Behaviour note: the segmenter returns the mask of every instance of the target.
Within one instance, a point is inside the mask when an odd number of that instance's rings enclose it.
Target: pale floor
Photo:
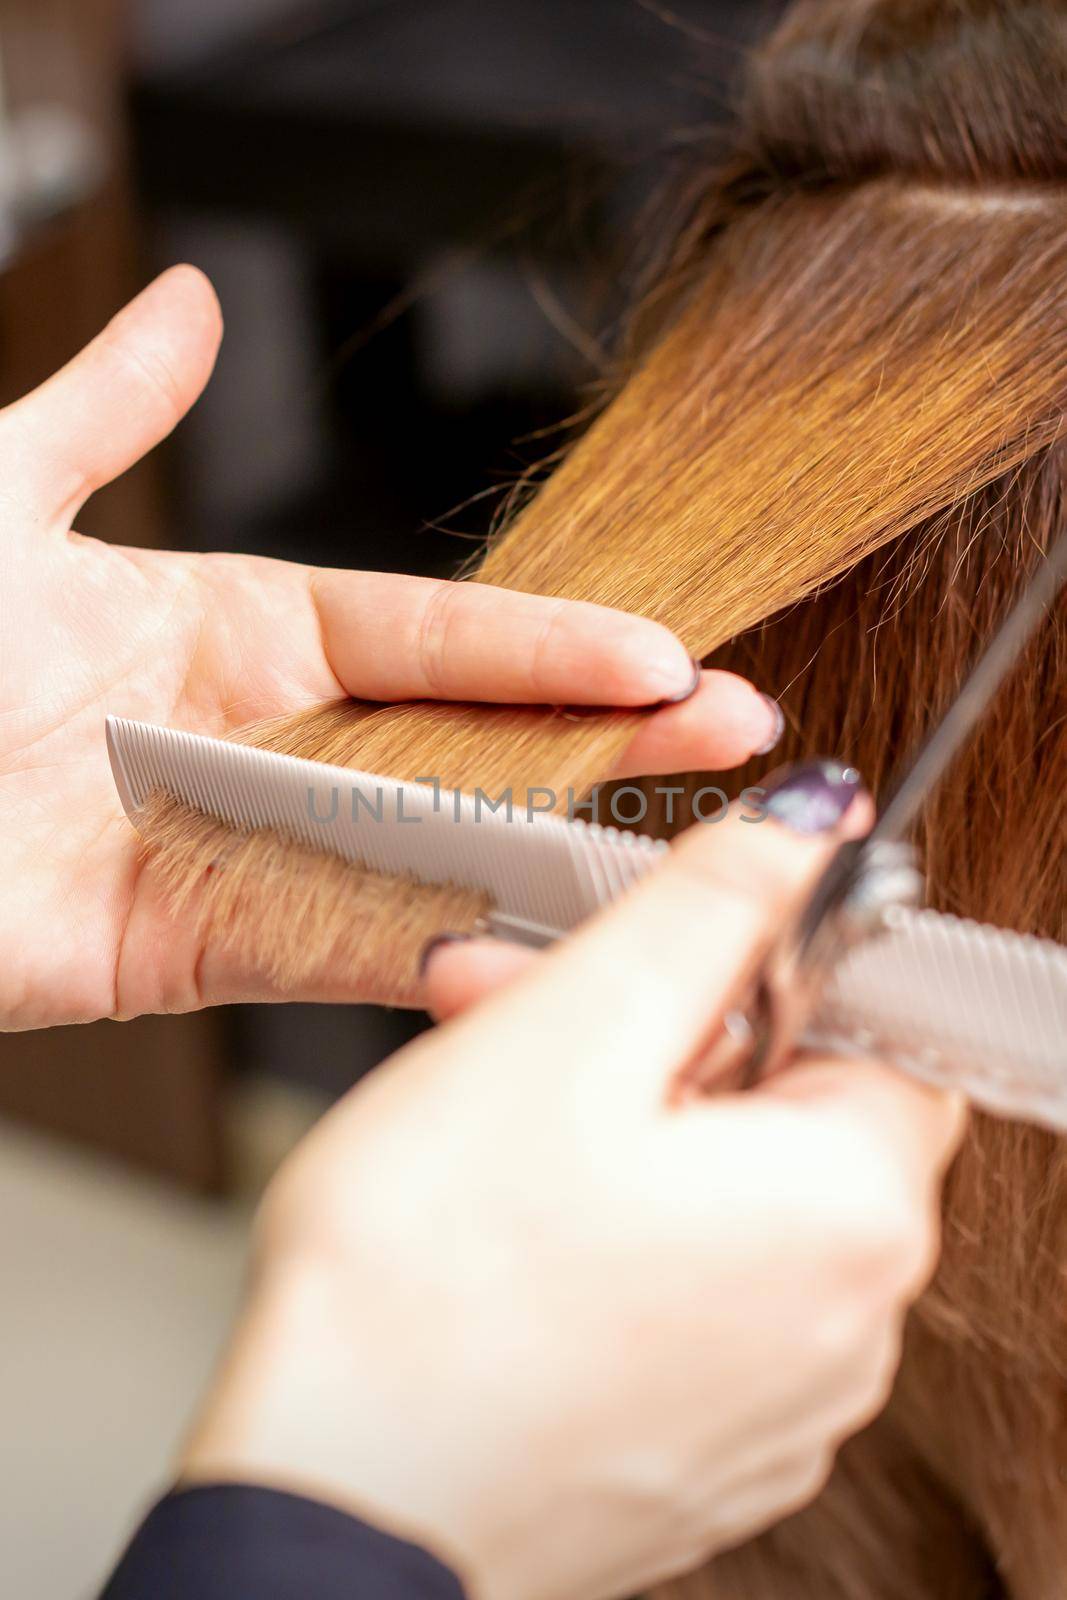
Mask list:
[[[240,1291],[251,1199],[205,1203],[60,1144],[0,1123],[0,1594],[13,1600],[91,1600],[143,1508],[166,1483],[169,1463],[198,1393],[206,1382]],[[248,1191],[321,1108],[320,1102],[262,1084],[244,1090],[235,1115]]]

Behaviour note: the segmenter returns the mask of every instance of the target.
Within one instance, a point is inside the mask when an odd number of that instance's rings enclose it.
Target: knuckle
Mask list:
[[[880,1339],[871,1340],[872,1358],[867,1377],[868,1403],[867,1416],[879,1412],[887,1401],[893,1388],[900,1363],[903,1343],[902,1320],[898,1318]]]
[[[794,1471],[790,1476],[790,1497],[796,1505],[806,1504],[817,1496],[825,1486],[832,1474],[836,1453],[832,1444],[826,1444],[798,1462]]]
[[[420,674],[431,697],[443,695],[446,685],[449,635],[455,618],[456,592],[452,585],[441,583],[428,594],[416,626],[415,656]]]
[[[884,1408],[892,1392],[901,1358],[903,1318],[898,1316],[887,1326],[884,1322],[869,1328],[864,1346],[849,1371],[848,1380],[842,1393],[838,1414],[830,1419],[829,1426],[835,1443],[849,1437],[871,1422]]]
[[[873,1138],[858,1138],[854,1131],[845,1139],[837,1138],[838,1152],[827,1160],[825,1171],[832,1173],[837,1196],[834,1210],[837,1246],[844,1280],[862,1287],[874,1299],[894,1303],[918,1290],[933,1268],[938,1238],[937,1213],[926,1190]],[[847,1204],[841,1204],[842,1193],[848,1196]]]
[[[833,1182],[818,1190],[809,1226],[820,1231],[825,1272],[824,1319],[818,1331],[819,1346],[843,1361],[858,1350],[869,1349],[872,1335],[894,1322],[928,1282],[936,1262],[939,1230],[936,1210],[925,1193],[917,1192],[891,1163],[871,1164],[854,1148],[826,1168],[833,1170]]]
[[[866,1239],[862,1247],[871,1283],[892,1301],[905,1294],[919,1282],[930,1256],[930,1239],[922,1209],[911,1196],[899,1194],[882,1194],[873,1199],[868,1207],[865,1227]]]
[[[938,1232],[934,1208],[923,1198],[899,1183],[895,1189],[881,1195],[872,1207],[873,1218],[871,1260],[872,1272],[885,1297],[895,1303],[914,1297],[931,1274],[936,1255]]]
[[[116,338],[111,345],[115,359],[132,377],[135,383],[146,395],[149,401],[159,404],[166,419],[176,423],[184,413],[184,402],[179,384],[167,361],[151,345],[128,342]]]
[[[528,681],[531,695],[536,698],[537,688],[561,642],[561,636],[566,630],[569,607],[564,599],[556,599],[550,604],[533,645],[528,666]]]
[[[830,1297],[819,1315],[810,1320],[811,1337],[816,1348],[819,1367],[835,1373],[852,1372],[858,1359],[862,1359],[870,1329],[870,1313],[861,1296],[852,1293]]]
[[[779,1463],[765,1485],[761,1497],[764,1512],[771,1514],[776,1521],[789,1516],[811,1503],[824,1489],[832,1473],[835,1459],[835,1448],[831,1443],[808,1448]]]
[[[899,1314],[888,1321],[883,1317],[857,1315],[847,1320],[848,1338],[838,1341],[839,1348],[826,1347],[825,1353],[833,1397],[823,1413],[813,1441],[832,1456],[841,1443],[869,1424],[884,1408],[892,1393],[902,1353],[903,1317]]]

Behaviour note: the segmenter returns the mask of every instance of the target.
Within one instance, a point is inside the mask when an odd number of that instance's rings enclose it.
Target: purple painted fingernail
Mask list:
[[[754,755],[766,755],[778,746],[785,731],[786,723],[785,715],[779,703],[769,695],[761,693],[761,697],[769,709],[774,719],[772,730],[765,743],[754,751]]]
[[[693,658],[693,675],[689,684],[678,694],[661,699],[648,705],[619,708],[600,705],[564,705],[555,708],[558,713],[568,720],[576,720],[605,715],[616,709],[622,709],[634,712],[654,712],[669,706],[686,701],[695,694],[701,683],[702,671],[701,663]]]
[[[839,824],[862,786],[862,778],[857,770],[838,761],[818,759],[791,766],[767,783],[761,803],[765,812],[797,833],[810,835],[831,830]]]
[[[585,706],[578,705],[574,706],[559,706],[554,709],[566,720],[577,721],[595,717],[609,715],[615,708],[598,705],[591,705]]]
[[[689,684],[677,694],[662,698],[652,709],[685,702],[695,694],[701,683],[702,665],[700,661],[692,657],[693,676]]]
[[[469,933],[455,932],[444,932],[429,940],[423,948],[420,955],[418,967],[419,977],[424,978],[426,974],[430,961],[437,950],[443,945],[468,941],[472,937]]]

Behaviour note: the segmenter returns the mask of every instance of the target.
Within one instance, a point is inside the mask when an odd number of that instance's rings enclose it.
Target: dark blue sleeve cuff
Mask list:
[[[146,1518],[101,1596],[101,1600],[464,1600],[464,1590],[455,1575],[427,1551],[364,1523],[335,1508],[280,1491],[243,1485],[204,1485],[175,1491],[162,1500]]]

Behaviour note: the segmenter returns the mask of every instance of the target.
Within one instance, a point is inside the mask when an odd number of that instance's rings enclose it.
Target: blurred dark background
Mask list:
[[[181,258],[199,264],[218,287],[228,331],[210,390],[169,445],[87,506],[81,530],[127,544],[236,549],[313,562],[447,574],[472,552],[522,467],[552,448],[544,433],[575,412],[601,373],[634,266],[658,244],[652,199],[682,159],[703,160],[728,117],[747,43],[775,19],[773,0],[0,0],[0,403],[18,396],[73,354],[153,272]],[[327,1103],[422,1023],[396,1012],[283,1006],[0,1036],[0,1269],[7,1307],[0,1351],[0,1561],[5,1591],[42,1599],[91,1593],[172,1447],[238,1293],[251,1199],[280,1157]]]

